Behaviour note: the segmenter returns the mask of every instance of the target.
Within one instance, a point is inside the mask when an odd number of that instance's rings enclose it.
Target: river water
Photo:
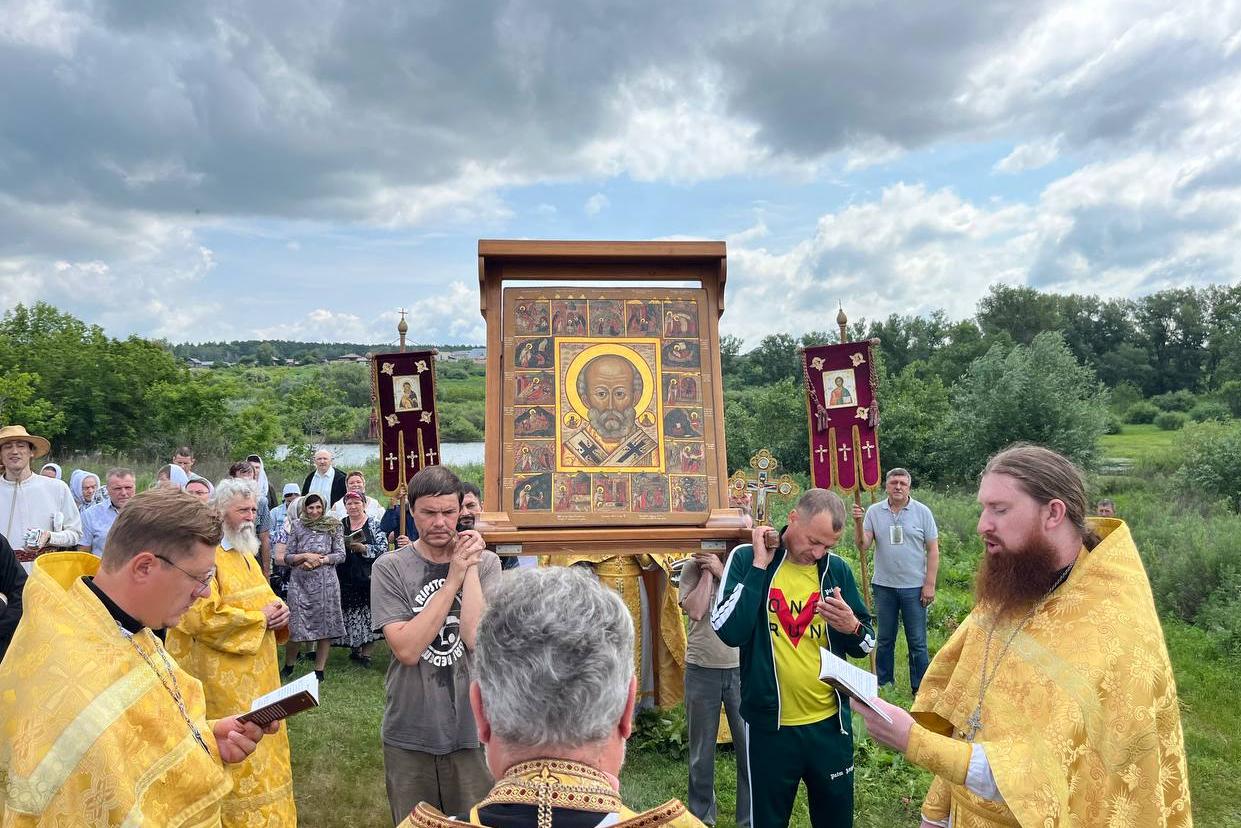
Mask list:
[[[325,448],[333,452],[336,467],[356,467],[377,459],[379,455],[378,445],[374,443],[346,443],[342,444],[315,444],[315,451]],[[441,444],[440,449],[442,462],[448,465],[481,464],[484,462],[484,442],[473,442],[471,443],[455,443]],[[279,445],[274,453],[278,459],[282,459],[288,452],[288,445]]]

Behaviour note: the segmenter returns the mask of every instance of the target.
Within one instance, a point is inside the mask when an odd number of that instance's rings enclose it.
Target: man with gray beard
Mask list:
[[[167,650],[185,670],[202,682],[209,719],[250,709],[253,700],[281,686],[276,647],[288,638],[289,609],[272,591],[254,553],[260,549],[255,523],[258,511],[256,488],[251,481],[229,477],[218,484],[210,501],[221,517],[223,536],[215,556],[215,573],[203,586],[210,589],[207,596],[197,601],[168,634]],[[244,766],[230,767],[234,787],[224,802],[222,826],[283,826],[296,824],[287,731],[283,728],[265,740]]]

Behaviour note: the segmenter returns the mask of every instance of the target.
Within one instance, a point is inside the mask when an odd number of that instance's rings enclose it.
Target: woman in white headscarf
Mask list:
[[[41,475],[58,480],[62,480],[62,471],[61,466],[55,463],[50,462],[45,464],[44,464],[40,472]]]
[[[100,489],[100,479],[96,474],[80,469],[74,469],[71,474],[69,486],[80,513],[95,503]]]
[[[155,486],[166,484],[184,490],[189,481],[189,476],[180,465],[170,464],[160,468],[156,475]]]

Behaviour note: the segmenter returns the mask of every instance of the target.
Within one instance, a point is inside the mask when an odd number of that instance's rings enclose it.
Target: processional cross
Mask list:
[[[730,486],[738,496],[748,492],[754,496],[754,521],[756,525],[771,525],[769,516],[767,499],[769,495],[776,495],[787,498],[796,496],[800,490],[798,484],[787,474],[775,477],[780,462],[766,449],[762,449],[749,460],[754,473],[739,470],[730,477]]]

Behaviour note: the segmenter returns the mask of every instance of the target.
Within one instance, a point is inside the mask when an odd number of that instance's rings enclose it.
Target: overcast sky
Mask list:
[[[854,318],[943,310],[963,318],[997,280],[1050,290],[1133,296],[1172,286],[1238,282],[1241,209],[1241,10],[1234,2],[1170,2],[781,2],[777,0],[372,2],[353,0],[234,2],[0,0],[0,309],[43,299],[121,337],[133,333],[179,341],[262,338],[390,342],[398,305],[413,309],[412,339],[440,343],[481,342],[476,255],[478,238],[721,239],[728,242],[729,280],[723,330],[755,343],[766,333],[830,328],[838,299]]]

